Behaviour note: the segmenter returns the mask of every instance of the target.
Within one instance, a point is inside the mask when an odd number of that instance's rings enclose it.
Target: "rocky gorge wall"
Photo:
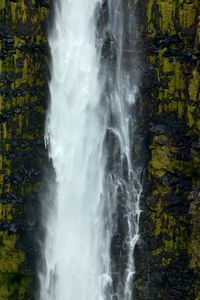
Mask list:
[[[200,50],[199,46],[200,36],[199,1],[151,0],[138,3],[139,26],[142,33],[145,54],[144,63],[143,98],[145,114],[146,132],[146,175],[144,187],[144,199],[142,203],[141,231],[142,239],[136,250],[139,262],[137,267],[141,275],[136,276],[135,285],[138,299],[160,299],[165,300],[174,299],[200,299],[200,240],[199,236],[200,206],[200,134],[199,93],[200,87],[199,66]]]
[[[43,137],[44,133],[44,122],[48,90],[47,86],[48,70],[48,49],[45,24],[48,13],[48,1],[28,0],[0,0],[0,300],[8,299],[12,300],[37,298],[34,287],[36,283],[35,271],[37,266],[35,258],[39,255],[38,248],[35,238],[35,233],[38,229],[39,203],[38,193],[41,191],[42,183],[41,179],[45,156]]]
[[[144,192],[141,202],[143,212],[141,218],[141,238],[135,251],[137,272],[134,283],[134,300],[141,300],[176,300],[181,299],[200,300],[200,161],[199,70],[199,50],[200,35],[199,10],[200,4],[198,0],[143,0],[136,3],[139,31],[141,35],[140,56],[143,61],[142,71],[144,80],[141,84],[142,106],[140,135],[144,138],[143,158],[145,158],[146,170],[144,178]],[[40,226],[40,209],[39,194],[43,188],[41,180],[46,159],[43,140],[44,130],[44,123],[48,94],[47,80],[49,75],[48,68],[49,53],[46,35],[49,2],[44,0],[0,0],[0,299],[19,300],[39,299],[34,287],[37,285],[36,275],[36,258],[40,255],[35,236]]]

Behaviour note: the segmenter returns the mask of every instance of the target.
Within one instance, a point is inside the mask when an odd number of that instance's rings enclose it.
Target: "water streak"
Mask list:
[[[47,232],[45,248],[46,272],[40,275],[41,283],[41,300],[108,300],[112,299],[131,300],[133,276],[135,272],[133,254],[134,248],[139,236],[139,203],[141,188],[136,170],[134,170],[132,154],[132,136],[134,132],[135,120],[131,112],[134,106],[137,89],[134,84],[134,76],[125,62],[125,51],[128,47],[126,40],[130,41],[133,20],[133,16],[129,12],[125,23],[124,15],[131,7],[124,9],[122,1],[118,0],[101,1],[97,0],[60,0],[55,7],[55,22],[54,29],[49,38],[52,57],[52,76],[50,84],[51,103],[47,119],[46,138],[50,156],[55,172],[55,177],[53,206],[48,209],[46,226]]]

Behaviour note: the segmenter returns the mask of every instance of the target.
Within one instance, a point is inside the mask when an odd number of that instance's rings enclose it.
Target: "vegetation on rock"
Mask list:
[[[6,1],[0,0],[0,20],[1,24],[0,33],[0,153],[0,275],[0,299],[30,299],[34,297],[33,292],[29,293],[30,287],[34,281],[34,260],[37,244],[33,245],[33,238],[37,220],[36,213],[38,205],[38,193],[41,186],[41,180],[42,164],[44,160],[43,145],[44,116],[46,108],[47,92],[47,66],[48,50],[45,25],[45,21],[48,15],[48,8],[40,1],[32,0]]]
[[[147,159],[147,183],[146,188],[145,211],[141,222],[143,241],[141,247],[148,258],[145,259],[146,265],[142,267],[142,272],[145,272],[145,266],[149,267],[146,275],[141,276],[145,288],[143,293],[139,293],[142,300],[147,293],[151,299],[200,299],[199,264],[200,243],[198,237],[199,233],[199,222],[200,162],[199,158],[200,142],[200,128],[199,65],[200,50],[199,45],[199,1],[152,0],[146,1],[145,16],[146,21],[145,26],[141,24],[146,51],[146,72],[144,76],[145,89],[144,94],[147,110],[147,144],[149,151]]]

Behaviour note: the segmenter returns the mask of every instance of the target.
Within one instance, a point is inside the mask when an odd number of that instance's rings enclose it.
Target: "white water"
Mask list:
[[[134,249],[139,237],[140,197],[142,191],[142,187],[139,180],[139,170],[134,169],[132,161],[133,141],[135,130],[135,120],[131,110],[134,106],[135,102],[135,96],[137,92],[137,88],[134,84],[134,73],[132,69],[134,69],[133,56],[128,58],[128,67],[124,61],[127,57],[127,53],[133,46],[128,45],[132,43],[134,27],[135,25],[133,18],[131,1],[111,0],[108,3],[109,19],[104,34],[108,32],[113,41],[115,54],[114,67],[107,68],[107,74],[108,90],[106,94],[107,102],[110,112],[109,130],[116,138],[115,146],[119,148],[119,154],[112,166],[105,175],[106,179],[106,185],[105,189],[108,195],[105,201],[114,203],[112,223],[109,229],[111,233],[110,239],[114,245],[115,251],[117,250],[116,244],[119,239],[121,243],[119,252],[115,258],[110,257],[114,264],[120,260],[121,266],[113,271],[119,274],[112,277],[115,282],[114,292],[120,300],[132,300],[133,278],[135,272],[134,259]],[[121,235],[120,233],[121,227],[127,228]],[[111,153],[114,149],[108,149]],[[123,252],[123,248],[127,249]],[[126,9],[122,8],[126,6]]]
[[[123,39],[123,11],[119,0],[115,1],[108,1],[109,21],[110,31],[115,39],[117,56],[114,79],[107,62],[102,61],[100,55],[105,33],[100,34],[98,44],[96,39],[97,35],[96,21],[97,15],[97,6],[101,6],[101,0],[61,0],[55,8],[55,22],[54,29],[49,38],[52,57],[52,77],[50,82],[51,106],[48,114],[46,136],[49,152],[55,172],[55,184],[52,188],[54,196],[53,205],[47,208],[47,234],[45,246],[46,271],[41,274],[41,300],[110,300],[114,293],[121,300],[130,300],[132,296],[132,283],[134,270],[133,250],[139,236],[139,201],[141,189],[132,165],[130,137],[131,117],[129,113],[130,106],[134,104],[135,99],[134,88],[131,84],[130,76],[122,67]],[[110,249],[117,226],[119,186],[122,190],[126,224],[126,240],[127,256],[122,267],[124,271],[120,283],[118,278],[113,289],[112,267],[113,261]],[[107,158],[104,149],[106,132],[110,132],[117,140],[120,154],[119,161],[115,163],[115,167],[107,169],[106,165]],[[127,163],[127,175],[123,176],[124,168],[124,158]],[[114,125],[110,121],[110,114],[117,120]],[[113,149],[107,149],[112,153]]]

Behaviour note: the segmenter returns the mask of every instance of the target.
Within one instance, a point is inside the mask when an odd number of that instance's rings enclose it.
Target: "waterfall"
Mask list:
[[[135,245],[139,237],[139,217],[140,213],[139,202],[142,189],[137,171],[134,167],[132,153],[135,125],[134,108],[137,91],[134,81],[133,65],[132,58],[127,65],[127,49],[131,47],[131,35],[134,26],[131,1],[126,1],[126,8],[123,0],[60,0],[55,3],[55,22],[53,30],[49,36],[49,41],[52,57],[51,79],[49,84],[51,99],[46,125],[46,140],[50,157],[55,173],[55,183],[48,188],[53,192],[47,195],[45,203],[46,217],[46,238],[44,250],[45,262],[45,269],[40,276],[41,287],[40,300],[132,300],[133,276],[135,272],[133,254]]]

